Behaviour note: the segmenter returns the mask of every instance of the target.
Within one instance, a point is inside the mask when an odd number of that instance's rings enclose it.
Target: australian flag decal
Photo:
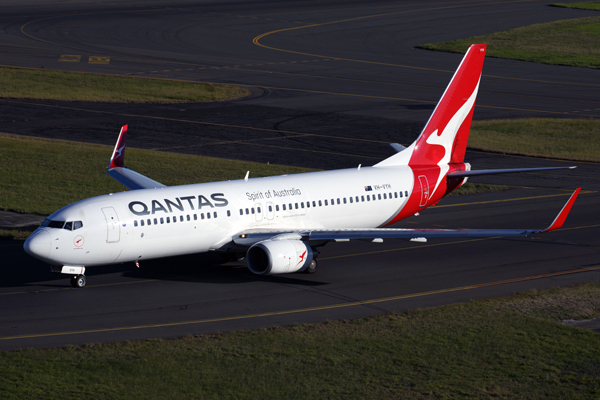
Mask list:
[[[365,186],[365,191],[372,191],[372,187],[370,186]]]

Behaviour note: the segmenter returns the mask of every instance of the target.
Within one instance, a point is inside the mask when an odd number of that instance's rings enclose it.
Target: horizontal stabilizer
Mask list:
[[[453,178],[457,178],[477,176],[481,175],[502,174],[510,173],[529,172],[550,170],[567,169],[573,169],[577,166],[570,166],[568,167],[551,167],[529,168],[507,169],[494,169],[482,170],[460,171],[456,171],[448,173],[446,177]]]
[[[400,152],[406,149],[407,147],[402,145],[398,143],[391,143],[390,145],[395,151]]]

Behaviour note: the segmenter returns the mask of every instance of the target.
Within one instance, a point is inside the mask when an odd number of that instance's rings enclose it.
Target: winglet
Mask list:
[[[109,169],[117,167],[124,167],[124,153],[126,141],[127,125],[123,125],[121,129],[118,139],[113,152],[108,166],[106,167]]]
[[[568,201],[562,209],[558,215],[549,227],[539,232],[549,232],[558,229],[562,226],[574,203],[579,193],[581,188],[577,188]]]

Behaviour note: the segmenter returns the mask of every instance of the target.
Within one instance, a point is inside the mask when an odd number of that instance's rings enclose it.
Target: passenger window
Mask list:
[[[170,217],[166,217],[166,222],[169,223],[170,223]]]
[[[231,214],[230,210],[227,210],[227,216],[230,217],[231,215]]]
[[[183,222],[184,220],[184,218],[182,214],[180,217],[180,222]]]
[[[408,197],[408,191],[405,191],[405,196]]]
[[[240,209],[240,215],[243,215],[243,209]]]
[[[138,225],[138,221],[136,220],[134,220],[134,227],[137,227]]]
[[[397,198],[398,196],[398,195],[395,191],[394,193],[394,198]]]
[[[324,201],[324,205],[327,206],[328,205],[328,201],[326,198]]]
[[[217,218],[217,212],[213,212],[213,217],[216,218]]]
[[[320,199],[318,202],[319,207],[323,206],[322,205],[322,201]]]
[[[292,203],[289,203],[289,210],[292,210]]]
[[[340,200],[338,197],[337,199],[337,203],[339,206],[340,202]]]
[[[151,220],[149,219],[147,219],[147,225],[150,226],[151,224]]]
[[[310,201],[307,201],[306,203],[306,207],[309,208],[310,208]]]
[[[257,213],[259,213],[260,215],[261,211],[261,207],[257,207]]]
[[[279,211],[279,205],[276,205],[276,211]]]
[[[331,203],[329,204],[334,205],[335,204],[334,199],[331,199]]]
[[[251,208],[251,213],[254,214],[255,213],[255,209],[253,208]]]
[[[193,218],[196,222],[197,218],[197,214],[194,214],[193,217]]]
[[[177,216],[175,216],[172,218],[172,222],[175,223],[177,222]]]
[[[303,207],[304,209],[304,202],[302,202],[300,204],[302,209]]]
[[[364,195],[361,196],[361,201],[364,202],[365,200]],[[367,197],[368,199],[368,196]]]
[[[211,218],[210,213],[207,213],[206,215],[207,219],[210,219]]]
[[[295,203],[295,209],[296,209],[300,208],[298,207],[298,203]]]
[[[72,230],[72,221],[69,221],[65,223],[63,229],[70,230]]]
[[[164,224],[164,220],[161,216],[160,221],[161,222],[159,223]]]
[[[286,208],[286,205],[284,204],[283,203],[282,208],[285,212]]]
[[[401,192],[399,192],[400,199],[401,198],[403,197],[403,193]]]
[[[144,220],[140,220],[140,225],[142,226],[146,225],[144,223]]]
[[[247,208],[245,210],[247,216],[249,213],[249,209]]]
[[[186,217],[187,221],[190,221],[191,219],[189,214],[186,216],[187,218]]]
[[[381,194],[378,194],[378,200],[381,200],[382,199]]]
[[[272,207],[270,204],[268,207],[268,211],[271,212],[273,211]],[[259,211],[260,213],[260,210]]]
[[[205,218],[205,217],[204,213],[199,214],[201,215],[201,219],[204,220]]]
[[[355,199],[355,200],[358,204],[359,200],[359,196],[356,196]],[[364,202],[364,198],[363,196],[363,200]]]
[[[157,219],[158,218],[154,218],[154,225],[157,225],[158,224]]]

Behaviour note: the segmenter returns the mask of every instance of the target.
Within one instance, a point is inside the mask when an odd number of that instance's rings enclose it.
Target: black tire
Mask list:
[[[317,260],[313,259],[309,265],[304,271],[305,273],[310,274],[314,274],[317,270],[317,265],[318,267]]]
[[[77,276],[72,276],[71,281],[71,285],[75,288],[83,288],[86,284],[86,277],[83,275],[75,275]]]

